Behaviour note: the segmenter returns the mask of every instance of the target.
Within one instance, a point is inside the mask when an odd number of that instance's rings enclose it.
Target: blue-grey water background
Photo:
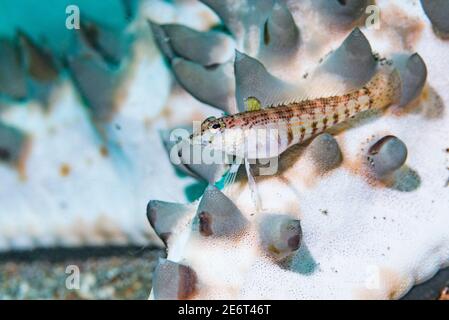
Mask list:
[[[151,274],[158,257],[164,256],[164,251],[147,248],[120,248],[109,251],[102,248],[98,249],[79,248],[74,251],[66,249],[54,249],[16,253],[0,254],[0,299],[53,299],[92,299],[96,298],[107,299],[147,299],[151,286]],[[117,30],[123,29],[128,23],[123,0],[0,0],[0,37],[14,39],[16,32],[20,30],[26,33],[38,43],[47,47],[59,55],[63,55],[71,49],[74,31],[66,28],[66,21],[68,14],[65,9],[72,4],[80,8],[80,19],[86,19]],[[406,298],[419,299],[434,299],[439,295],[438,289],[449,284],[448,270],[444,270],[427,285],[418,286],[408,294]],[[66,274],[65,267],[70,264],[78,264],[83,274],[91,280],[91,286],[82,292],[66,290],[65,285]],[[200,193],[196,189],[194,194]]]
[[[74,35],[73,30],[66,29],[66,20],[68,16],[66,12],[66,8],[71,5],[75,5],[79,7],[80,11],[80,19],[87,19],[115,29],[121,29],[126,25],[127,21],[124,8],[124,3],[120,0],[14,0],[0,0],[0,36],[12,39],[17,30],[22,30],[39,43],[47,44],[49,48],[61,54],[70,50],[71,40]]]

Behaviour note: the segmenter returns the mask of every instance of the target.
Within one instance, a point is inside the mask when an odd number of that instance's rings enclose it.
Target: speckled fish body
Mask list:
[[[248,111],[211,120],[206,120],[202,125],[203,144],[211,144],[212,148],[219,149],[227,153],[249,159],[266,158],[276,157],[293,145],[304,142],[311,137],[364,111],[372,109],[381,109],[393,103],[398,94],[400,81],[396,71],[390,71],[380,70],[366,85],[359,89],[346,94],[282,104],[255,111]]]

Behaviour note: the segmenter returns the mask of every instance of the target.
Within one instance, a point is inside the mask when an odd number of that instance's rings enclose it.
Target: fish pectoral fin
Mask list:
[[[245,157],[245,167],[248,179],[248,184],[251,192],[251,196],[255,206],[256,211],[259,212],[261,209],[261,202],[257,187],[257,185],[253,175],[252,175],[249,161]]]
[[[230,190],[234,183],[238,173],[239,168],[241,163],[237,162],[234,162],[224,176],[223,186],[222,190],[226,191],[230,191]]]

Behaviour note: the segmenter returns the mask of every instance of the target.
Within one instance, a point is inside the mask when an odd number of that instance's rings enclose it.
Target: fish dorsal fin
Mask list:
[[[256,59],[237,51],[235,62],[236,90],[236,99],[239,112],[259,110],[265,108],[274,107],[320,98],[346,94],[350,91],[344,80],[340,75],[329,72],[320,72],[308,79],[303,79],[294,85],[286,82],[270,74],[264,66]]]
[[[287,96],[275,95],[272,99],[271,104],[266,105],[262,105],[262,108],[275,107],[292,104],[299,103],[303,101],[344,95],[358,89],[347,83],[341,76],[333,74],[320,74],[315,77],[311,77],[311,79],[300,81],[293,92]]]

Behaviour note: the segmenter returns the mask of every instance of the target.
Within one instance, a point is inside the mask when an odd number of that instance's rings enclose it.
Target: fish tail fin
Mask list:
[[[375,108],[380,109],[386,107],[390,105],[399,103],[401,97],[402,89],[402,82],[401,77],[399,71],[395,68],[389,66],[387,67],[382,67],[368,83],[366,86],[369,90],[371,94],[371,98],[373,99]]]

